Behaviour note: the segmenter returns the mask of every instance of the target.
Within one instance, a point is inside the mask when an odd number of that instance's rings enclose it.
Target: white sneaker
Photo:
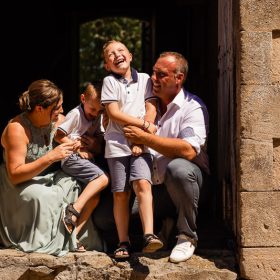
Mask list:
[[[189,242],[190,238],[180,235],[178,238],[176,246],[173,249],[169,258],[169,261],[174,263],[178,263],[184,261],[185,261],[190,258],[191,258],[194,252],[196,247],[190,241]]]

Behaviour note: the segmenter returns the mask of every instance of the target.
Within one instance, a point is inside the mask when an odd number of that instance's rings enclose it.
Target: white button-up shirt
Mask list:
[[[174,138],[178,138],[186,141],[193,146],[197,153],[196,158],[192,161],[195,163],[203,170],[207,173],[209,173],[208,157],[206,151],[209,122],[207,108],[200,98],[182,89],[170,104],[168,104],[166,113],[158,120],[158,129],[156,134],[161,137]],[[172,159],[152,150],[152,154],[154,155],[153,170],[153,184],[159,184],[163,183],[167,165]]]

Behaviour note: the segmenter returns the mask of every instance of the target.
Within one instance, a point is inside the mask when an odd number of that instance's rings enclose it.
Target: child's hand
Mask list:
[[[92,136],[84,135],[81,138],[81,150],[86,149],[90,151],[93,151],[94,150],[96,145],[97,145],[96,142],[96,138]]]
[[[155,134],[157,132],[157,128],[154,124],[150,122],[149,129],[148,127],[147,132],[149,132],[151,134]]]
[[[149,121],[144,121],[144,123],[142,129],[147,132],[151,134],[155,134],[157,130],[156,126],[151,122]]]
[[[92,159],[94,157],[92,153],[88,151],[79,151],[78,153],[81,158],[86,159]]]
[[[144,146],[143,148],[143,145],[137,144],[132,144],[131,149],[132,153],[134,156],[138,156],[142,154]]]
[[[79,151],[79,150],[81,146],[81,140],[80,139],[76,139],[75,141],[74,139],[73,148],[74,151]]]

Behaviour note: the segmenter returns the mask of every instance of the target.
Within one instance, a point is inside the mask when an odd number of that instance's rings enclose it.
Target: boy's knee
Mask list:
[[[102,177],[102,184],[104,187],[104,188],[108,186],[109,184],[109,177],[105,174],[103,174]]]

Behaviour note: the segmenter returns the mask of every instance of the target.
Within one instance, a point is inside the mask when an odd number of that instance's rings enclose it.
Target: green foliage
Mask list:
[[[82,88],[86,82],[90,81],[94,83],[102,81],[107,74],[103,67],[102,50],[103,44],[109,40],[118,40],[122,42],[126,45],[133,56],[132,66],[141,72],[142,56],[141,46],[142,34],[142,24],[140,20],[121,17],[111,17],[109,18],[103,18],[82,24],[80,28],[80,50],[79,48],[80,56],[80,88]]]

